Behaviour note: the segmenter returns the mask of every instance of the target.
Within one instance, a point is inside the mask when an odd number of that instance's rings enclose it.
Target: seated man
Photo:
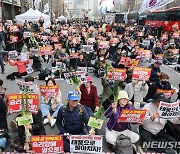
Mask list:
[[[172,142],[170,141],[174,142],[176,141],[173,137],[169,135],[164,131],[163,132],[164,127],[167,122],[167,119],[162,119],[159,114],[158,112],[158,108],[161,100],[162,101],[166,102],[168,101],[165,97],[163,93],[155,93],[154,95],[153,102],[151,103],[146,104],[144,107],[145,110],[147,110],[144,121],[143,120],[141,127],[140,125],[139,130],[140,136],[142,141],[145,142],[149,143],[150,142],[154,142],[158,141],[159,142],[161,141]],[[159,148],[157,147],[156,149],[152,149],[154,150],[161,153],[175,154],[175,151],[171,149],[165,148]],[[177,118],[176,118],[168,120],[170,121],[177,124],[180,123],[180,120]]]
[[[177,62],[176,57],[174,54],[173,50],[174,49],[170,46],[167,51],[164,52],[164,56],[163,63],[170,65],[173,65],[171,64]]]
[[[64,135],[64,151],[66,152],[70,152],[69,135],[83,135],[88,134],[83,130],[84,128],[84,124],[86,125],[88,133],[90,132],[90,127],[87,126],[89,119],[88,113],[83,105],[78,104],[80,99],[78,93],[75,91],[69,91],[68,94],[68,102],[66,106],[61,107],[58,113],[57,118],[56,124],[60,132],[60,134]]]

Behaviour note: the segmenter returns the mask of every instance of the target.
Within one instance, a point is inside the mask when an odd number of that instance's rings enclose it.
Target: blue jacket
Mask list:
[[[84,106],[82,104],[81,106],[78,104],[74,109],[72,112],[69,108],[69,105],[66,106],[65,111],[63,111],[63,107],[60,108],[58,113],[57,118],[56,124],[60,132],[60,134],[68,133],[72,135],[82,135],[83,133],[84,123],[87,127],[88,131],[90,130],[90,127],[87,126],[89,120],[89,116]],[[80,106],[82,110],[82,113],[79,113],[79,106]]]

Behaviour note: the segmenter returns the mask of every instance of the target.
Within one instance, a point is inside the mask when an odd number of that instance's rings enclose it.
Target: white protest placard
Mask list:
[[[26,66],[27,74],[30,74],[34,72],[34,69],[29,65]]]
[[[168,119],[174,118],[178,118],[180,117],[180,113],[179,102],[180,104],[179,100],[178,102],[171,103],[163,102],[161,101],[159,105],[158,112],[161,118]]]
[[[11,58],[9,59],[16,60],[18,59],[18,55],[17,51],[13,50],[15,51],[8,51],[8,56]]]
[[[28,38],[31,37],[31,32],[24,32],[23,35],[24,38]]]
[[[83,51],[89,53],[89,52],[93,52],[94,50],[93,49],[93,45],[83,45]]]
[[[70,152],[74,152],[87,153],[94,153],[98,154],[102,153],[102,143],[103,137],[98,135],[73,135],[71,136],[70,137]]]
[[[62,71],[66,71],[67,67],[66,69],[66,64],[62,62],[56,62],[56,66],[57,70],[63,69],[62,70]]]
[[[34,84],[30,82],[25,82],[18,80],[16,80],[16,83],[20,90],[22,91],[26,91],[30,93],[34,93],[33,92],[35,88],[35,84]]]
[[[88,68],[86,67],[77,67],[77,71],[79,71],[87,73],[88,72]]]

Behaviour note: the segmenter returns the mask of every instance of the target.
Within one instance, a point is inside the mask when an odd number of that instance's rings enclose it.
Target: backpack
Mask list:
[[[116,153],[119,154],[133,154],[133,148],[131,140],[129,137],[122,134],[118,136],[116,140]]]

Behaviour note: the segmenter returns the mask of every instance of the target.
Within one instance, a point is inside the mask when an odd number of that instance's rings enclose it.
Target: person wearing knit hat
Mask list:
[[[120,122],[118,119],[120,115],[122,110],[124,109],[129,110],[127,109],[131,109],[131,107],[129,103],[129,97],[127,92],[125,91],[119,91],[118,98],[118,103],[112,103],[112,105],[106,110],[105,115],[109,120],[107,124],[106,133],[105,137],[107,142],[114,146],[116,145],[116,140],[118,136],[122,134],[129,137],[130,138],[132,143],[134,143],[138,141],[139,139],[139,135],[134,132],[130,130],[130,123],[128,123]]]

